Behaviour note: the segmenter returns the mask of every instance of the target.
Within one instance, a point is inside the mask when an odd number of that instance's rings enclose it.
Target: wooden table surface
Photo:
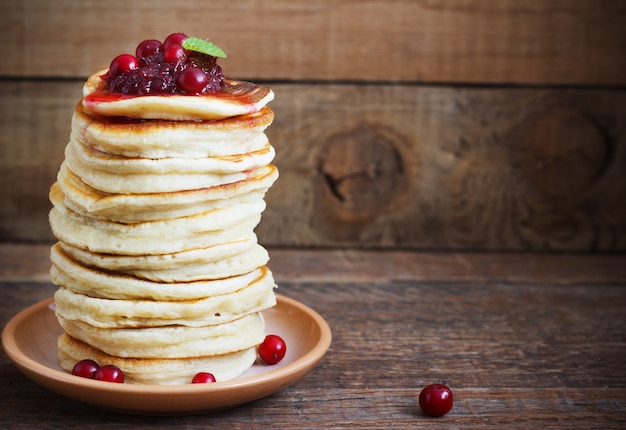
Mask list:
[[[279,285],[279,292],[309,305],[325,318],[333,331],[333,344],[321,363],[301,380],[269,397],[219,413],[179,417],[149,417],[125,415],[104,411],[52,394],[24,377],[4,353],[0,354],[0,428],[237,428],[465,428],[626,429],[626,259],[624,255],[570,255],[480,254],[302,250],[270,249],[271,266]],[[23,308],[51,296],[56,288],[48,282],[48,246],[0,244],[0,323],[2,327]],[[443,418],[428,418],[418,410],[416,398],[422,387],[435,382],[445,383],[455,392],[454,409]]]

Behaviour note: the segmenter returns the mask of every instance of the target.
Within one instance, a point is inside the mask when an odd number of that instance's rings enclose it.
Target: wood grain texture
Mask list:
[[[227,75],[269,83],[276,92],[276,121],[269,131],[282,177],[268,195],[268,209],[258,230],[262,242],[271,246],[528,251],[626,251],[626,152],[625,148],[626,106],[626,5],[610,0],[498,1],[479,0],[257,1],[231,2],[161,1],[60,2],[7,0],[0,18],[1,56],[12,60],[0,62],[0,241],[50,241],[47,192],[56,175],[69,134],[70,116],[85,77],[108,64],[115,54],[133,51],[137,41],[179,31],[210,38],[230,52],[223,65]]]
[[[228,50],[230,58],[223,63],[228,73],[241,78],[292,80],[367,80],[444,82],[621,85],[626,84],[626,7],[623,2],[611,0],[531,0],[521,3],[516,0],[491,1],[487,0],[426,0],[310,1],[274,0],[232,2],[221,0],[209,4],[192,0],[168,1],[112,1],[50,2],[46,0],[6,0],[0,24],[4,43],[0,47],[0,57],[13,59],[0,64],[0,76],[85,76],[107,65],[117,53],[133,52],[137,41],[149,38],[162,38],[176,30],[211,39]]]
[[[275,161],[282,176],[267,195],[268,205],[258,232],[263,243],[273,246],[355,247],[429,249],[614,251],[626,249],[626,98],[625,91],[453,88],[412,85],[303,85],[273,84],[277,97],[272,104],[277,117],[267,133],[278,154]],[[2,198],[0,229],[2,240],[52,240],[47,224],[48,190],[62,161],[73,106],[80,97],[81,82],[0,82],[0,92],[5,102],[0,105],[1,145],[0,170]]]
[[[46,83],[37,83],[17,81],[0,82],[0,130],[0,199],[3,203],[0,207],[0,240],[15,239],[35,241],[50,239],[50,231],[47,221],[47,213],[52,206],[49,202],[47,196],[50,186],[54,181],[63,157],[63,149],[69,138],[72,108],[80,96],[80,85],[50,85]]]
[[[341,86],[277,88],[276,120],[269,133],[294,132],[282,147],[279,134],[273,141],[277,144],[277,164],[283,175],[267,196],[270,202],[260,231],[271,244],[434,248],[615,250],[624,248],[626,185],[623,180],[626,163],[624,141],[625,92],[564,91],[444,88],[440,87],[400,86]],[[306,103],[282,110],[281,100],[290,102],[304,95]]]
[[[626,264],[620,264],[616,256],[551,256],[508,254],[404,253],[277,250],[274,271],[280,274],[279,292],[311,306],[327,320],[333,332],[333,344],[321,363],[300,381],[272,396],[216,414],[181,417],[133,417],[100,410],[56,396],[28,381],[0,352],[0,421],[4,428],[197,428],[211,426],[235,428],[360,428],[525,429],[622,429],[626,423],[626,369],[622,363],[626,352]],[[54,287],[38,276],[40,262],[47,257],[47,247],[20,245],[17,250],[8,244],[0,245],[0,255],[32,255],[32,259],[15,258],[9,268],[0,267],[0,324],[4,325],[17,311],[52,294]],[[440,381],[452,387],[456,401],[451,413],[440,419],[426,418],[417,407],[416,397],[424,385]],[[32,277],[15,278],[16,273],[33,273]],[[399,272],[400,278],[383,275]],[[522,278],[524,266],[531,268]],[[361,276],[333,276],[342,273]]]

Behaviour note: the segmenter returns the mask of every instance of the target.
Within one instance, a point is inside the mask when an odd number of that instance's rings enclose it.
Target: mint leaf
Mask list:
[[[195,37],[189,37],[183,41],[182,46],[184,49],[188,50],[202,53],[216,57],[226,58],[227,56],[225,52],[220,48],[211,42]]]

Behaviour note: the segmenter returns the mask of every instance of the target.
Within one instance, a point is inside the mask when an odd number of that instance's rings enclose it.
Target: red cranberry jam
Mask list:
[[[198,52],[185,50],[182,45],[187,36],[182,33],[173,33],[167,37],[163,43],[157,40],[151,39],[143,41],[137,46],[135,55],[127,54],[119,55],[112,61],[108,73],[103,77],[108,92],[129,95],[195,94],[207,94],[219,92],[223,81],[222,69],[217,63],[217,57]]]

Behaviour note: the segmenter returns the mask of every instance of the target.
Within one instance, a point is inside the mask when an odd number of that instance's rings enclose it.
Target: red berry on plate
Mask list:
[[[100,368],[94,375],[94,379],[109,382],[124,383],[124,377],[123,373],[119,367],[112,365],[105,365]]]
[[[72,370],[72,375],[78,376],[86,378],[93,379],[96,373],[100,367],[95,361],[89,359],[85,359],[80,361],[75,364]]]
[[[180,88],[187,93],[193,93],[197,94],[202,92],[208,83],[209,79],[205,72],[201,69],[196,67],[189,67],[182,72],[179,76],[177,82]]]
[[[275,364],[279,362],[284,358],[286,351],[286,345],[283,339],[276,335],[267,335],[262,343],[259,345],[258,352],[259,355],[262,360],[269,364]]]
[[[216,379],[213,374],[206,372],[199,372],[193,377],[192,382],[193,383],[207,383],[216,382]]]
[[[139,43],[136,49],[136,58],[140,60],[148,57],[156,53],[161,51],[162,47],[162,43],[158,40],[153,39],[149,39],[143,41]]]
[[[453,403],[453,395],[450,389],[446,386],[442,384],[432,384],[425,387],[421,392],[419,396],[419,404],[423,412],[429,416],[440,417],[448,413],[452,409]]]
[[[112,76],[118,76],[128,71],[137,69],[139,66],[139,62],[136,57],[130,54],[121,54],[114,58],[110,64],[109,71]]]
[[[171,45],[182,45],[185,39],[189,38],[186,34],[182,33],[172,33],[164,40],[163,45],[163,49],[164,53]]]

